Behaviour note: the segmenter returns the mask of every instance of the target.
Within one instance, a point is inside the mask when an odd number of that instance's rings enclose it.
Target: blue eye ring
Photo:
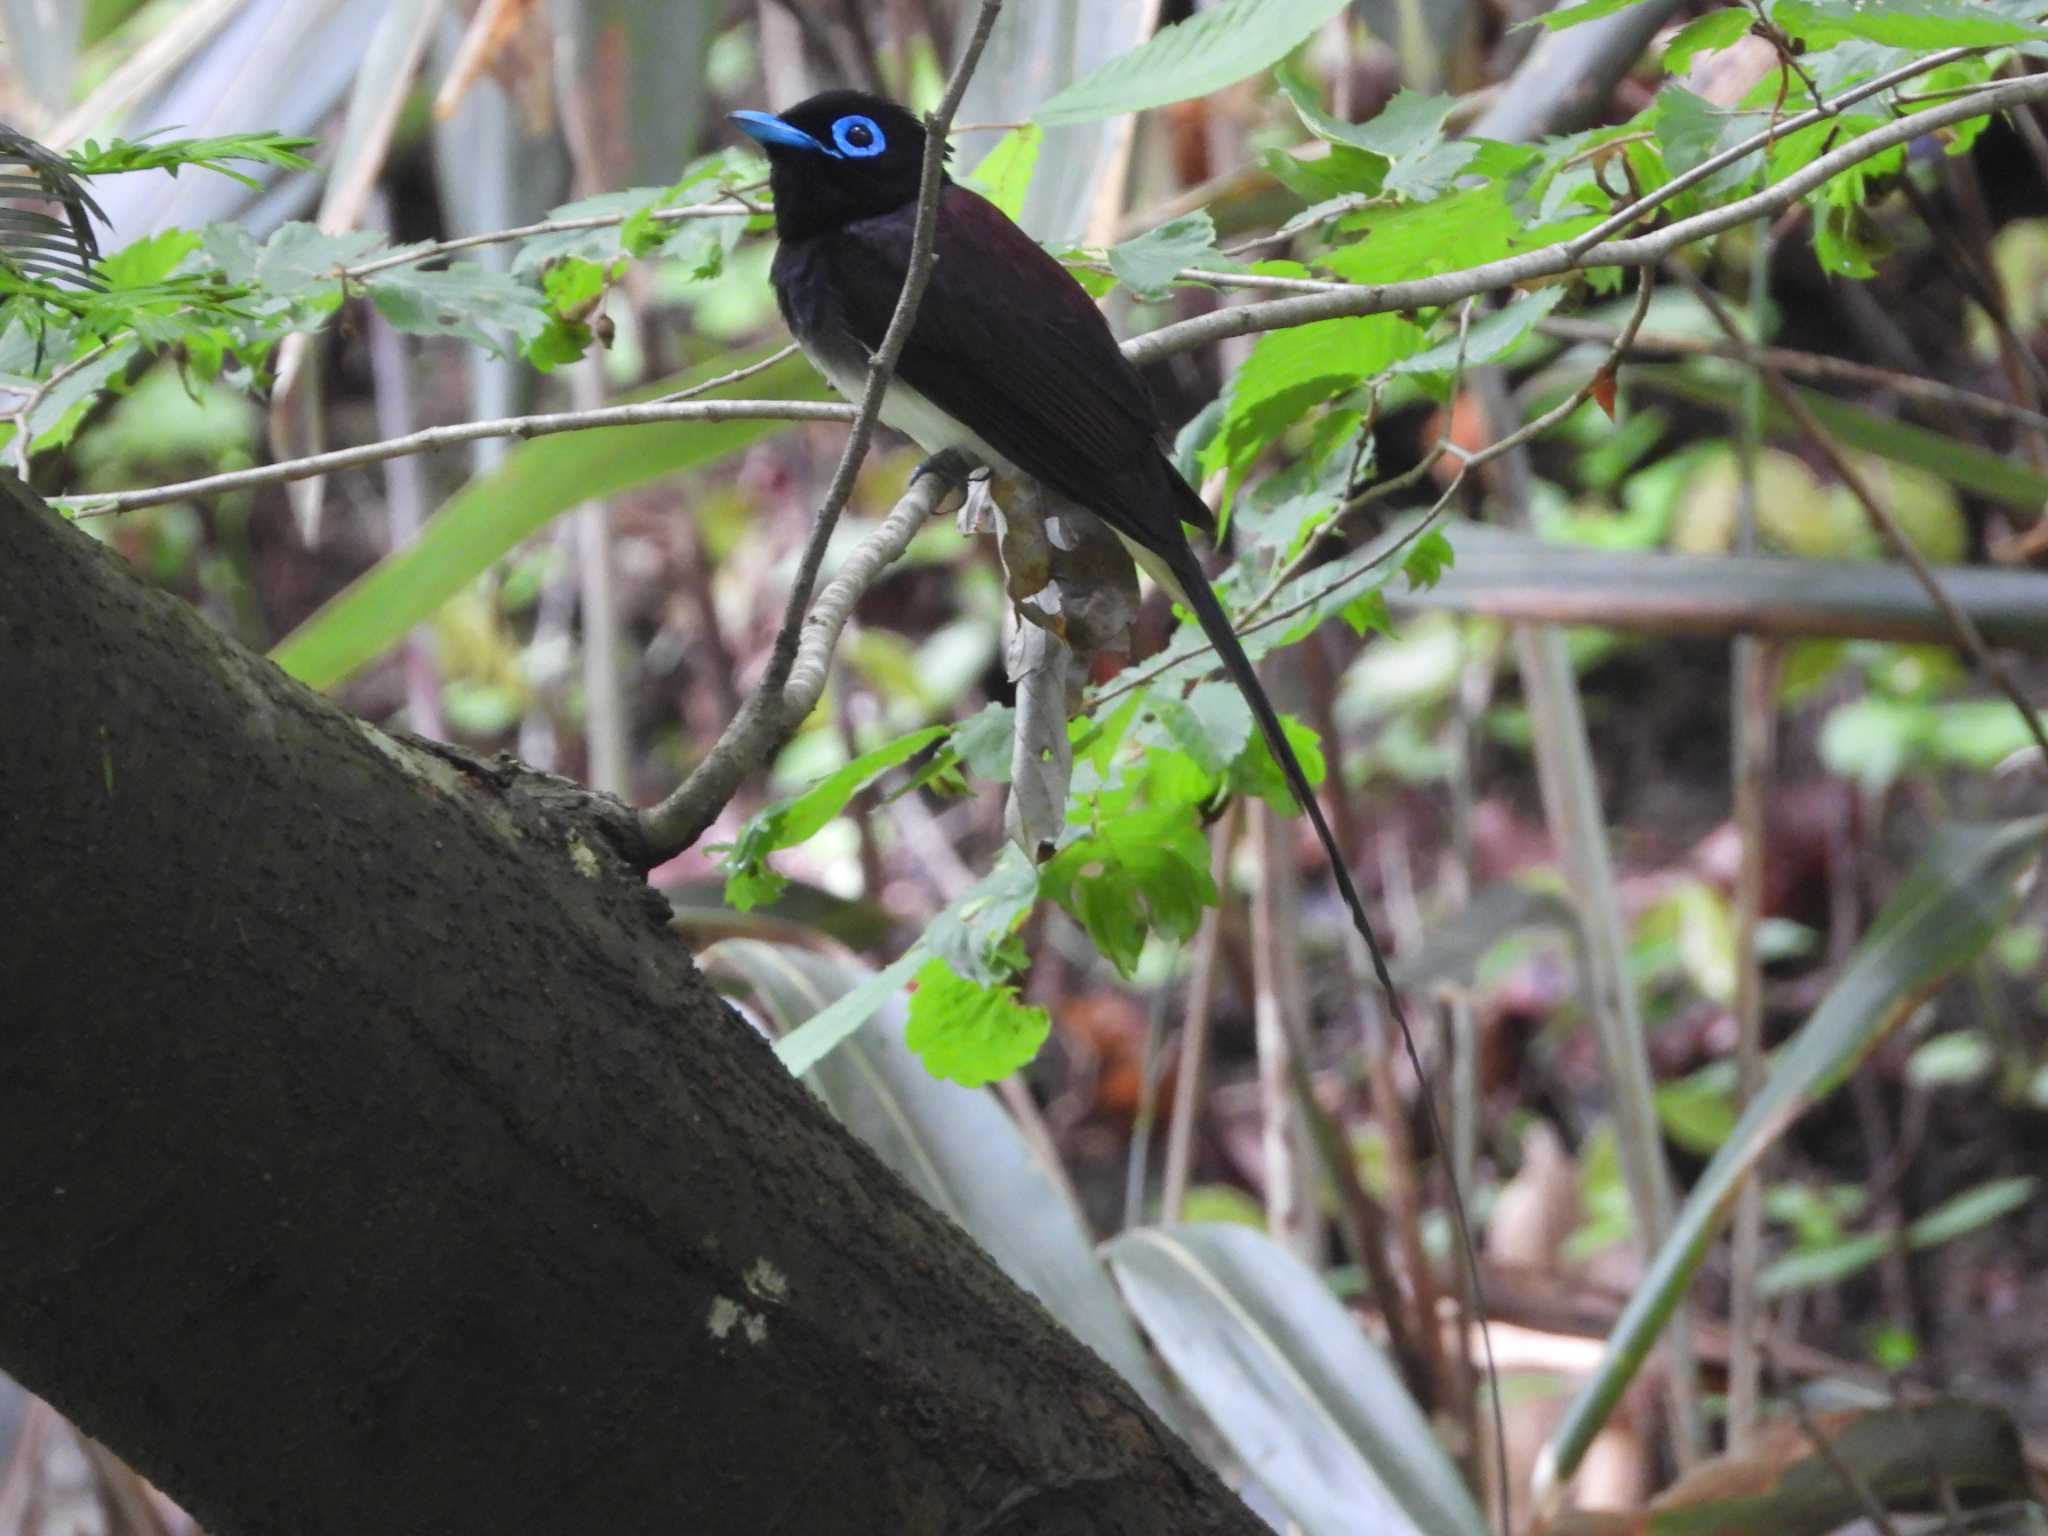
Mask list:
[[[882,154],[888,145],[881,127],[871,117],[856,114],[840,118],[831,127],[833,143],[842,155],[853,158],[866,158]],[[857,142],[854,135],[865,130],[866,142]]]

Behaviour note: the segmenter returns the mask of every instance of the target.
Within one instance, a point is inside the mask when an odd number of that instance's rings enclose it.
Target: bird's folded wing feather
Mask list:
[[[947,186],[940,209],[931,277],[896,372],[902,380],[969,428],[1021,469],[1113,523],[1135,523],[1155,537],[1181,541],[1174,497],[1162,495],[1161,476],[1173,473],[1161,458],[1158,421],[1146,386],[1123,356],[1096,305],[1063,267],[991,204],[964,188]],[[878,346],[894,307],[910,251],[914,210],[848,225],[840,252],[846,325],[869,351]],[[1164,519],[1172,526],[1153,530],[1143,525]]]

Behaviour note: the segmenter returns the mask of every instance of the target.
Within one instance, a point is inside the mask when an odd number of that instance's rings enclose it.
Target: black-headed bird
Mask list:
[[[1214,534],[1212,512],[1170,463],[1150,394],[1088,294],[1059,263],[990,202],[947,178],[938,199],[932,271],[879,414],[932,455],[961,450],[1004,476],[1026,475],[1089,511],[1119,535],[1138,562],[1192,612],[1252,712],[1294,795],[1314,823],[1349,909],[1385,979],[1382,958],[1342,856],[1271,703],[1188,541],[1184,524]],[[865,390],[870,356],[883,340],[909,270],[926,139],[924,124],[894,102],[841,89],[819,94],[780,114],[735,112],[731,121],[767,150],[779,246],[770,272],[781,312],[800,347],[840,393],[857,402]]]

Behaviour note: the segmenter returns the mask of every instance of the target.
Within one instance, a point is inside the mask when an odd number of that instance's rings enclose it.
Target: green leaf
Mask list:
[[[1232,380],[1222,427],[1199,456],[1203,470],[1248,466],[1274,436],[1303,417],[1314,406],[1387,371],[1421,348],[1425,335],[1416,325],[1396,315],[1335,318],[1263,334]]]
[[[1911,1247],[1925,1249],[1949,1242],[2028,1205],[2039,1182],[2036,1177],[2023,1175],[1991,1180],[1946,1201],[1910,1224],[1907,1235]]]
[[[227,167],[230,160],[264,164],[287,170],[312,170],[314,165],[296,151],[312,146],[318,141],[269,131],[204,139],[175,139],[133,142],[117,138],[103,146],[89,139],[67,158],[74,173],[87,178],[147,170],[163,170],[173,175],[187,167],[206,169],[254,187],[259,184]]]
[[[1020,1004],[1012,984],[982,984],[959,977],[945,960],[934,957],[916,975],[904,1040],[934,1077],[978,1088],[1021,1069],[1035,1057],[1051,1028],[1046,1010]]]
[[[1880,1261],[1893,1244],[1887,1233],[1866,1233],[1793,1252],[1765,1267],[1758,1275],[1758,1294],[1766,1297],[1827,1285],[1834,1285]],[[1949,1199],[1908,1226],[1905,1236],[1909,1247],[1918,1251],[1935,1247],[1980,1228],[2028,1204],[2038,1182],[2033,1176],[2017,1176],[1990,1181]]]
[[[1255,727],[1250,707],[1233,684],[1217,680],[1200,684],[1184,698],[1169,692],[1154,692],[1149,698],[1150,707],[1175,745],[1212,778],[1219,778],[1248,746]]]
[[[1011,706],[993,702],[955,727],[953,743],[960,760],[975,777],[991,783],[1008,783],[1012,772],[1012,748],[1015,726],[1015,709]]]
[[[1934,729],[1930,707],[1917,702],[1870,696],[1835,707],[1825,718],[1819,742],[1821,760],[1832,772],[1852,780],[1869,793],[1880,793],[1898,779],[1904,771],[1920,757]]]
[[[1605,1359],[1572,1405],[1542,1459],[1546,1477],[1568,1479],[1645,1358],[1733,1208],[1739,1190],[1767,1149],[1804,1111],[1838,1086],[1859,1061],[1935,986],[1978,954],[2002,927],[2016,900],[2015,882],[2039,857],[2048,818],[1997,825],[1943,827],[1874,923],[1815,1013],[1779,1052],[1768,1077],[1694,1187],[1607,1341]]]
[[[1689,171],[1722,151],[1726,117],[1713,104],[1679,84],[1668,84],[1657,94],[1651,119],[1667,170],[1674,175]]]
[[[1388,164],[1382,184],[1385,190],[1415,201],[1427,201],[1440,195],[1482,150],[1479,140],[1446,140],[1442,126],[1457,105],[1456,97],[1426,95],[1406,88],[1398,93],[1370,121],[1353,125],[1325,114],[1309,102],[1302,87],[1290,81],[1287,90],[1303,120],[1321,138],[1380,156]]]
[[[1233,266],[1215,250],[1216,229],[1206,209],[1175,219],[1109,250],[1108,261],[1115,275],[1138,298],[1149,301],[1164,298],[1170,290],[1175,274],[1187,266]]]
[[[1641,2],[1641,0],[1580,0],[1577,4],[1561,6],[1537,18],[1547,29],[1554,31],[1570,28],[1611,15]]]
[[[1681,28],[1667,45],[1663,60],[1664,70],[1673,75],[1684,73],[1698,54],[1727,47],[1747,34],[1755,19],[1754,14],[1739,6],[1730,6],[1694,19]]]
[[[1050,126],[1132,112],[1214,92],[1275,63],[1345,7],[1345,0],[1223,0],[1218,4],[1166,29],[1055,95],[1034,114],[1035,121]]]
[[[1433,201],[1370,209],[1346,220],[1343,228],[1357,232],[1356,240],[1324,253],[1315,259],[1338,276],[1366,285],[1428,276],[1506,256],[1524,230],[1524,220],[1497,184],[1451,192]]]
[[[1195,807],[1185,804],[1170,804],[1110,817],[1066,846],[1041,869],[1044,891],[1080,922],[1100,950],[1126,978],[1134,972],[1147,935],[1155,929],[1178,941],[1192,937],[1204,906],[1215,903],[1216,891],[1209,873],[1206,839]]]
[[[689,422],[600,429],[538,439],[516,447],[497,471],[471,480],[436,513],[412,544],[395,551],[318,610],[272,650],[271,659],[309,687],[328,689],[375,660],[450,598],[560,513],[593,497],[608,496],[677,472],[712,464],[786,424],[773,421]],[[819,399],[825,386],[808,363],[793,358],[746,382],[763,397]],[[751,359],[722,356],[681,377],[652,384],[645,393],[660,394],[720,375]]]
[[[801,1077],[859,1031],[912,979],[927,956],[919,946],[914,946],[901,957],[837,997],[775,1041],[774,1052],[793,1076]]]
[[[1381,1353],[1320,1277],[1259,1231],[1219,1223],[1134,1230],[1105,1244],[1104,1254],[1130,1307],[1173,1373],[1286,1514],[1309,1536],[1352,1536],[1362,1531],[1429,1536],[1485,1536],[1488,1527],[1429,1423]]]
[[[1001,949],[1036,900],[1039,886],[1038,870],[1013,846],[1006,847],[987,875],[940,912],[921,938],[893,963],[832,1000],[775,1042],[775,1053],[793,1075],[804,1076],[863,1027],[934,956],[945,959],[956,972],[984,980],[995,979],[990,953]],[[1014,965],[1007,956],[1002,966],[1005,976]]]
[[[373,231],[350,231],[328,236],[311,223],[294,222],[281,225],[257,251],[247,284],[273,300],[316,302],[330,308],[339,303],[342,270],[365,260],[383,245],[383,235]],[[209,228],[205,235],[210,247],[218,230]]]
[[[1864,41],[1902,49],[1926,50],[2021,43],[2048,38],[2048,29],[1999,15],[1971,0],[1777,0],[1772,12],[1774,23],[1815,51],[1843,42]]]
[[[1371,632],[1390,637],[1394,634],[1392,615],[1383,590],[1375,589],[1348,603],[1340,611],[1340,616],[1358,637],[1362,638]]]
[[[1043,139],[1044,129],[1037,123],[1026,123],[1007,132],[978,164],[967,179],[1012,220],[1019,219],[1034,174]]]
[[[948,726],[933,726],[911,733],[853,759],[799,795],[767,807],[748,820],[725,859],[728,901],[743,912],[779,893],[784,882],[763,869],[770,853],[805,842],[840,813],[854,794],[948,733]]]
[[[540,334],[546,323],[534,289],[505,275],[474,264],[458,262],[444,269],[394,268],[365,279],[363,286],[378,310],[395,329],[414,334],[456,336],[500,356],[512,355],[503,332],[520,341]]]
[[[1994,1070],[1997,1064],[1996,1052],[1984,1035],[1976,1030],[1957,1030],[1936,1036],[1916,1047],[1906,1062],[1907,1081],[1921,1089],[1965,1086],[1981,1080]]]
[[[1412,591],[1425,591],[1435,587],[1455,562],[1455,551],[1442,528],[1431,528],[1413,543],[1403,559],[1402,570]]]
[[[1462,337],[1455,331],[1436,345],[1395,362],[1389,370],[1396,375],[1451,371],[1461,364],[1468,367],[1494,361],[1524,337],[1562,301],[1567,290],[1562,287],[1547,287],[1517,299],[1504,308],[1473,321]],[[1455,313],[1446,318],[1455,322]]]
[[[1716,1062],[1684,1078],[1657,1086],[1652,1097],[1660,1123],[1671,1140],[1695,1155],[1706,1156],[1718,1150],[1735,1127],[1737,1116],[1734,1075],[1728,1063]]]
[[[1232,784],[1244,792],[1256,795],[1280,813],[1292,815],[1299,810],[1285,775],[1264,736],[1259,734],[1232,773]],[[1284,713],[1281,718],[1283,732],[1311,787],[1319,785],[1325,776],[1326,767],[1317,732]]]
[[[166,229],[156,234],[138,239],[97,263],[96,271],[111,290],[145,288],[167,280],[186,256],[201,247],[202,237],[193,231]]]

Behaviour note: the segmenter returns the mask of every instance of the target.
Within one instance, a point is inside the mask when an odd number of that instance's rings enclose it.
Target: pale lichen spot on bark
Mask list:
[[[715,1296],[712,1302],[708,1322],[710,1332],[717,1339],[725,1339],[741,1316],[741,1309],[735,1301],[723,1296]]]
[[[351,719],[369,743],[408,776],[424,780],[450,796],[462,794],[464,787],[463,780],[453,765],[432,754],[408,747],[366,721]]]
[[[763,1256],[756,1259],[744,1276],[744,1283],[750,1292],[766,1301],[781,1302],[787,1298],[789,1287],[788,1277]]]
[[[598,878],[602,872],[602,865],[596,853],[581,837],[572,835],[569,840],[570,861],[576,872],[586,878]]]
[[[748,1312],[732,1299],[717,1295],[713,1299],[707,1322],[708,1329],[714,1338],[722,1341],[728,1338],[737,1324],[748,1343],[758,1345],[766,1341],[768,1329],[766,1318],[758,1313]]]

